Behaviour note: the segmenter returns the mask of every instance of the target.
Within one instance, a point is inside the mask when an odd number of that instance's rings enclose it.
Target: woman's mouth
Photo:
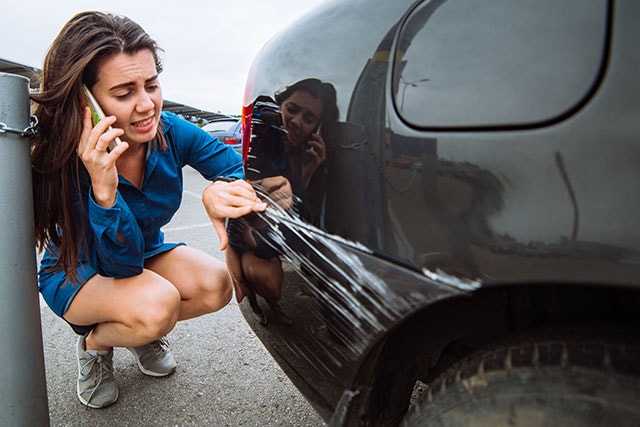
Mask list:
[[[287,134],[287,138],[291,141],[296,141],[299,139],[299,135],[298,132],[290,127],[286,127]]]
[[[135,122],[132,123],[132,125],[136,131],[141,132],[146,132],[152,129],[154,124],[154,119],[155,118],[151,117],[141,121]]]

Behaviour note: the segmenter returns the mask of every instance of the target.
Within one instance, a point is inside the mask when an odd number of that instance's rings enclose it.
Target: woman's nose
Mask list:
[[[300,128],[301,120],[301,119],[300,115],[293,114],[295,115],[290,116],[289,123],[290,121],[290,124],[294,125],[295,128],[298,129]]]
[[[143,92],[138,100],[136,107],[137,110],[142,112],[147,111],[154,108],[154,103],[151,97],[145,92]]]

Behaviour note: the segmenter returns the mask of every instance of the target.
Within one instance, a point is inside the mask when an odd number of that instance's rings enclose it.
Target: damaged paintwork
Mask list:
[[[266,234],[271,244],[278,249],[281,258],[303,279],[306,286],[305,291],[314,296],[323,306],[332,307],[332,316],[339,320],[329,326],[331,334],[339,338],[344,353],[354,360],[371,345],[372,338],[384,332],[395,322],[416,308],[433,301],[436,297],[474,290],[480,286],[479,282],[468,281],[453,278],[443,273],[436,275],[424,273],[434,288],[429,292],[420,292],[399,293],[373,269],[365,264],[362,257],[373,257],[373,253],[362,245],[327,233],[302,221],[297,214],[285,211],[263,193],[262,197],[270,206],[260,217],[267,226]],[[348,335],[336,325],[349,325],[350,331]],[[428,298],[428,293],[434,298]]]
[[[267,44],[256,60],[245,98],[245,175],[269,206],[264,213],[229,222],[231,273],[243,299],[240,306],[249,324],[293,381],[324,418],[338,425],[376,422],[384,415],[395,421],[406,408],[404,398],[414,382],[469,350],[500,336],[545,322],[582,320],[596,312],[630,317],[638,311],[624,291],[637,288],[640,263],[640,236],[636,212],[640,211],[636,136],[640,133],[637,98],[636,76],[629,72],[628,58],[638,64],[638,54],[629,41],[637,35],[624,17],[619,17],[618,38],[607,33],[615,21],[613,3],[602,0],[518,4],[516,18],[483,25],[481,20],[459,24],[467,16],[497,17],[514,15],[515,6],[500,2],[473,3],[452,0],[376,2],[353,0],[328,4],[325,12],[302,20]],[[529,93],[524,103],[510,97],[516,87]],[[456,88],[481,89],[471,101]],[[638,7],[627,1],[626,6],[637,15]],[[480,48],[466,52],[470,40]],[[620,49],[620,55],[610,56],[609,49]]]
[[[479,289],[483,283],[479,280],[471,280],[467,278],[453,276],[441,270],[431,271],[425,268],[422,271],[425,276],[438,283],[463,291],[471,291]]]

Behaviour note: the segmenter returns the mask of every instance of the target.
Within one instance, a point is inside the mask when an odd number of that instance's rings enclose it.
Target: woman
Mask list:
[[[70,324],[79,335],[77,350],[79,368],[77,393],[81,402],[92,408],[106,407],[118,399],[118,390],[113,374],[112,359],[113,347],[127,347],[132,353],[143,373],[154,376],[167,376],[175,370],[176,363],[163,337],[172,330],[176,322],[219,310],[229,302],[233,291],[229,274],[223,263],[204,253],[179,243],[165,243],[161,227],[168,223],[180,204],[182,189],[182,167],[189,164],[212,182],[202,193],[203,203],[224,248],[227,244],[225,220],[265,209],[250,185],[242,179],[241,161],[236,153],[192,124],[162,110],[162,95],[159,79],[161,68],[157,45],[139,25],[127,18],[98,12],[82,12],[69,19],[53,43],[44,61],[41,91],[32,95],[40,124],[38,137],[33,141],[32,154],[36,237],[39,248],[45,250],[39,273],[39,289],[50,308]],[[107,116],[94,126],[82,94],[83,83],[90,89]],[[123,141],[120,145],[107,149],[117,136]]]
[[[259,113],[262,129],[254,129],[254,133],[258,135],[252,148],[254,155],[247,166],[247,170],[255,170],[257,180],[251,182],[262,188],[272,202],[285,209],[290,208],[303,219],[314,225],[319,224],[325,190],[326,172],[324,165],[326,158],[326,143],[324,135],[333,128],[338,119],[339,113],[337,106],[335,88],[330,84],[314,78],[308,78],[294,83],[275,95],[275,104],[261,98],[260,104],[266,108]],[[226,253],[226,258],[234,283],[237,301],[241,301],[245,295],[249,298],[252,310],[263,325],[267,325],[267,318],[258,303],[256,295],[263,297],[270,307],[274,318],[284,324],[289,325],[293,322],[282,310],[278,302],[281,297],[283,272],[276,244],[269,239],[268,227],[262,226],[254,216],[244,219],[230,221],[231,244]],[[280,117],[266,117],[272,114],[276,104],[280,111]]]

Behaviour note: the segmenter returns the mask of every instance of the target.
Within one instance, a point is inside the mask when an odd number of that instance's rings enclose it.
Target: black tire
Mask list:
[[[608,334],[592,335],[565,333],[559,336],[530,336],[474,353],[450,368],[427,386],[411,407],[402,425],[407,426],[524,426],[640,426],[640,344],[637,338],[622,337],[617,339]]]

